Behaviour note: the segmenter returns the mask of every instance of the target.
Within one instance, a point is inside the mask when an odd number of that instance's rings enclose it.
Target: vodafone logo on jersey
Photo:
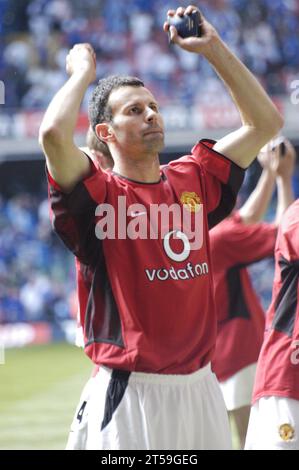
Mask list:
[[[165,237],[163,241],[163,243],[164,249],[168,257],[172,260],[178,262],[183,262],[189,257],[191,249],[191,246],[188,238],[187,235],[180,231],[176,230],[169,232]],[[170,239],[175,236],[183,242],[183,251],[180,253],[175,253],[171,247]]]
[[[119,239],[142,240],[156,240],[161,239],[168,257],[174,261],[181,262],[188,258],[191,250],[197,250],[201,249],[203,242],[204,213],[203,206],[199,197],[195,192],[183,192],[180,198],[180,203],[175,203],[168,205],[164,203],[158,204],[151,204],[147,207],[141,203],[128,204],[125,196],[118,196],[116,205],[106,203],[98,205],[95,212],[97,220],[95,230],[96,237],[100,240],[110,239],[111,240]],[[176,237],[180,238],[183,244],[183,251],[177,254],[173,249],[171,245],[171,240]]]
[[[176,281],[188,280],[205,275],[209,274],[209,268],[207,263],[192,264],[190,261],[184,268],[177,269],[172,266],[170,268],[148,269],[145,270],[147,277],[150,282],[159,281],[175,280]],[[185,261],[189,258],[191,251],[191,244],[186,234],[178,230],[173,230],[166,234],[163,240],[163,246],[166,254],[170,260],[180,263]],[[171,244],[172,240],[180,240],[182,247],[180,251],[175,251]]]

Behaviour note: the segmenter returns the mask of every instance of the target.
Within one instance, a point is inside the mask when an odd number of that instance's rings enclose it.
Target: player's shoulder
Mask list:
[[[299,198],[291,204],[286,211],[283,216],[281,224],[281,228],[283,233],[296,229],[298,232],[298,240],[299,238]]]
[[[287,210],[284,215],[281,223],[278,238],[278,247],[287,247],[287,251],[292,254],[292,258],[297,259],[299,258],[299,199],[297,199]]]
[[[206,140],[199,140],[193,147],[190,152],[185,154],[174,160],[171,160],[167,165],[163,165],[162,168],[166,168],[167,167],[174,170],[186,168],[189,165],[197,165],[199,168],[201,165],[201,157],[207,153],[211,150],[213,145],[214,145],[214,141],[207,142]]]
[[[187,176],[201,173],[201,166],[195,157],[191,154],[187,154],[169,162],[168,164],[162,165],[160,167],[161,171],[168,176],[178,177],[179,178],[185,175]]]
[[[168,166],[175,168],[182,166],[189,163],[193,163],[195,161],[195,157],[194,155],[190,153],[182,156],[176,159],[169,162]]]
[[[285,213],[285,217],[283,218],[288,218],[294,220],[298,222],[299,220],[299,198],[298,198],[289,206]]]
[[[201,139],[194,145],[190,152],[176,159],[171,161],[167,166],[171,165],[171,167],[176,168],[185,165],[189,163],[195,163],[199,165],[204,161],[204,157],[210,157],[214,156],[226,159],[227,158],[213,149],[216,142],[213,140],[205,139]]]

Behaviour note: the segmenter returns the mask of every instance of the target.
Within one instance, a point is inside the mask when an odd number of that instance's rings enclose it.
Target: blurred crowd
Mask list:
[[[75,278],[73,258],[54,234],[50,225],[48,202],[30,194],[24,193],[9,199],[0,198],[0,324],[6,323],[46,321],[55,324],[76,315]]]
[[[209,65],[194,54],[188,54],[178,48],[170,46],[162,27],[168,9],[189,4],[190,0],[75,0],[0,0],[0,76],[6,86],[6,106],[13,108],[34,109],[45,108],[55,92],[65,80],[65,57],[70,47],[79,42],[90,42],[97,52],[98,66],[98,78],[111,74],[131,74],[141,77],[158,97],[162,105],[177,100],[186,104],[219,102],[224,89]],[[295,0],[202,0],[196,3],[229,45],[260,79],[271,95],[285,94],[299,67],[299,2]]]

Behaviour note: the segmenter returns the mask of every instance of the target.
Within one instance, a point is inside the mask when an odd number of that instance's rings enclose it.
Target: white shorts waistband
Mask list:
[[[182,385],[191,384],[197,382],[201,380],[211,372],[211,365],[209,362],[207,365],[194,372],[190,374],[183,374],[179,375],[173,374],[158,374],[138,372],[128,372],[129,376],[129,383],[148,383],[164,385]],[[102,365],[99,370],[100,374],[101,372],[112,376],[113,370],[108,368]]]

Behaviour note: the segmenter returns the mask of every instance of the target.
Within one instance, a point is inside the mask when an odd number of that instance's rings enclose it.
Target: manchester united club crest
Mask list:
[[[293,439],[295,434],[295,430],[294,429],[290,424],[286,423],[279,426],[279,434],[282,440],[285,441],[289,441]]]
[[[180,199],[181,202],[188,211],[194,213],[198,212],[202,203],[200,197],[194,192],[183,192]]]

